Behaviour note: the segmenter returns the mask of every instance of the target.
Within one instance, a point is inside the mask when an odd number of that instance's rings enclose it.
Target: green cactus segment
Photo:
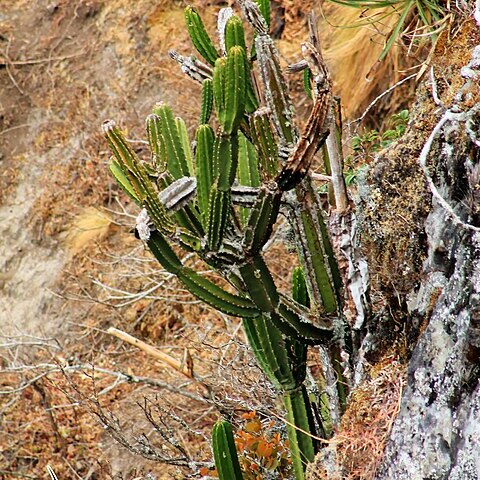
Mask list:
[[[237,130],[245,111],[246,83],[246,65],[245,52],[243,48],[239,46],[234,46],[228,51],[225,72],[225,86],[226,90],[224,96],[225,111],[219,120],[223,119],[222,127],[225,134],[231,134]]]
[[[210,249],[214,251],[218,250],[221,244],[227,223],[231,208],[231,187],[235,179],[238,162],[238,139],[237,135],[230,136],[220,135],[215,138],[212,169],[213,179],[214,182],[210,189],[209,196],[209,202],[207,222],[208,226],[208,235],[207,242]]]
[[[245,58],[244,50],[240,47],[236,46],[231,48],[226,58],[221,58],[216,62],[213,74],[213,89],[215,105],[219,121],[225,134],[230,134],[236,130],[244,114],[245,100]]]
[[[306,368],[308,347],[302,342],[295,339],[288,339],[286,342],[293,375],[300,386],[306,378]],[[295,267],[292,274],[292,299],[304,307],[309,308],[310,304],[304,273],[302,267]]]
[[[196,9],[190,5],[185,8],[185,19],[188,32],[193,44],[202,57],[213,66],[219,56],[206,30],[202,20]]]
[[[283,334],[272,322],[267,316],[262,316],[255,319],[244,319],[243,324],[245,332],[256,359],[275,388],[281,391],[296,388],[297,383],[289,368],[289,362]]]
[[[225,122],[225,117],[226,113],[225,102],[226,80],[226,58],[222,57],[215,62],[215,66],[213,70],[213,78],[212,82],[214,102],[215,108],[217,113],[218,121],[222,126]]]
[[[306,343],[311,344],[318,344],[330,341],[333,336],[333,328],[316,326],[312,322],[312,318],[300,310],[293,304],[284,297],[282,297],[278,307],[278,313],[285,325],[280,324],[278,325],[280,329],[290,336],[293,330],[295,333],[294,337],[300,339]]]
[[[261,313],[252,301],[244,297],[230,293],[204,277],[203,277],[191,269],[185,267],[177,273],[178,277],[189,291],[191,293],[198,298],[209,305],[222,312],[230,315],[249,318],[258,316]]]
[[[178,226],[184,228],[180,228],[178,238],[181,242],[181,246],[186,248],[189,251],[194,250],[198,250],[197,246],[200,239],[204,236],[205,232],[198,216],[198,212],[193,208],[191,206],[187,205],[180,210],[174,213],[173,216]]]
[[[239,268],[240,273],[250,297],[257,306],[264,312],[275,312],[279,302],[279,295],[270,272],[263,259],[260,255],[257,255]]]
[[[141,206],[141,202],[138,197],[129,179],[122,169],[120,165],[117,161],[112,158],[109,164],[110,171],[118,184],[127,195],[139,206]]]
[[[296,189],[297,197],[300,203],[299,208],[294,208],[290,213],[290,222],[294,228],[298,243],[299,258],[306,274],[307,284],[312,303],[322,308],[326,314],[336,314],[342,285],[341,278],[323,217],[321,211],[314,209],[311,205],[319,205],[317,195],[309,180],[305,179]]]
[[[243,318],[242,323],[249,345],[252,350],[256,360],[264,373],[277,390],[281,390],[281,385],[277,380],[271,367],[268,361],[268,356],[265,351],[265,350],[260,341],[257,326],[259,321],[270,321],[270,325],[272,322],[265,316],[254,318]]]
[[[147,245],[154,256],[167,272],[177,275],[184,266],[165,238],[157,230],[151,233],[150,239],[147,241]]]
[[[232,15],[227,22],[225,28],[225,47],[227,53],[230,49],[235,46],[241,46],[246,53],[246,47],[244,29],[242,21],[238,16]]]
[[[246,94],[245,107],[245,111],[250,114],[256,111],[259,105],[258,99],[253,86],[251,73],[250,70],[250,65],[247,70],[246,85]]]
[[[266,186],[260,189],[255,205],[251,211],[244,237],[244,249],[250,253],[254,254],[260,251],[270,237],[279,212],[281,200],[281,193],[269,190]]]
[[[304,236],[299,246],[303,250],[301,254],[305,269],[311,277],[312,289],[317,291],[311,293],[315,297],[321,296],[318,305],[322,306],[325,313],[335,313],[337,310],[337,301],[336,292],[332,284],[330,266],[323,241],[318,228],[317,219],[313,217],[314,213],[305,208],[300,214],[302,225],[301,229]]]
[[[201,103],[200,124],[208,124],[210,119],[213,107],[213,82],[209,79],[205,79],[202,84],[202,96]]]
[[[240,131],[238,137],[239,150],[238,157],[238,168],[237,177],[240,185],[255,187],[260,186],[260,179],[258,167],[258,158],[254,147]],[[240,217],[243,225],[247,224],[250,212],[248,208],[241,207],[240,210]]]
[[[310,403],[304,386],[299,389],[287,392],[284,397],[284,402],[287,413],[286,417],[287,421],[287,432],[289,440],[294,470],[296,480],[305,479],[305,471],[307,464],[314,461],[315,455],[315,447],[313,438],[310,433],[312,424],[311,418]]]
[[[311,99],[313,98],[311,83],[312,79],[312,74],[310,69],[306,68],[303,72],[303,81],[304,89],[306,93],[308,98]]]
[[[196,149],[196,163],[197,185],[197,202],[201,215],[203,225],[207,229],[207,222],[209,207],[209,199],[211,190],[214,180],[213,154],[214,136],[212,128],[208,125],[200,125],[197,130],[196,137],[197,144]]]
[[[202,242],[200,237],[188,231],[183,230],[178,233],[178,241],[181,247],[185,250],[192,252],[199,252],[202,248]]]
[[[238,158],[238,178],[240,185],[256,187],[260,186],[260,179],[258,167],[258,158],[254,147],[240,131],[238,138],[239,151]]]
[[[175,226],[166,210],[160,202],[156,193],[155,188],[149,176],[132,148],[121,131],[112,121],[107,121],[103,126],[105,135],[117,162],[116,167],[122,171],[125,177],[127,177],[137,199],[146,209],[151,220],[157,229],[162,233],[166,235],[173,234],[176,230]]]
[[[248,113],[253,113],[258,107],[258,101],[253,86],[251,76],[251,65],[246,54],[247,50],[245,42],[245,37],[243,24],[239,16],[233,15],[228,21],[225,28],[225,44],[227,53],[233,47],[237,46],[242,47],[244,52],[245,66],[246,95],[245,104],[245,111]]]
[[[324,219],[320,210],[316,210],[316,220],[318,225],[319,225],[323,243],[328,260],[329,267],[335,293],[338,301],[343,284],[337,261],[335,256],[328,231]],[[312,188],[311,184],[309,188]]]
[[[220,248],[227,223],[231,205],[231,196],[230,191],[223,191],[219,190],[217,185],[213,185],[211,189],[209,201],[209,210],[207,220],[208,224],[207,241],[208,246],[211,251],[216,251]]]
[[[348,383],[345,378],[343,365],[345,360],[342,360],[341,350],[337,344],[332,344],[329,349],[330,356],[335,373],[337,377],[336,387],[338,394],[339,402],[342,415],[345,411],[347,406],[347,400],[349,392],[349,388]]]
[[[295,267],[292,274],[292,297],[295,301],[304,306],[308,308],[310,304],[306,282],[305,275],[302,267]]]
[[[184,176],[189,176],[194,177],[195,173],[192,156],[191,148],[186,125],[183,119],[178,116],[175,120],[176,125],[182,147],[183,153],[184,151],[187,167],[187,171],[188,173]]]
[[[168,170],[175,180],[183,176],[190,176],[190,170],[188,164],[187,157],[184,149],[185,145],[182,141],[177,124],[174,118],[171,108],[164,104],[154,106],[153,113],[158,116],[160,123],[161,135],[163,139],[165,147],[165,151],[167,158]]]
[[[253,141],[257,148],[260,162],[260,170],[262,175],[262,179],[266,182],[276,177],[278,173],[278,146],[273,132],[268,113],[264,108],[254,114],[251,121],[251,133]]]
[[[214,426],[212,432],[212,441],[215,464],[218,474],[220,480],[242,480],[243,478],[239,462],[233,435],[231,424],[223,420],[219,420]]]
[[[167,167],[167,158],[165,150],[165,145],[162,137],[160,120],[158,116],[154,114],[147,116],[146,125],[147,136],[151,153],[151,158],[152,164],[157,173],[163,173]]]
[[[214,145],[213,174],[218,183],[218,189],[221,191],[229,191],[235,180],[238,166],[238,135],[227,136],[225,135],[220,135],[215,138]]]

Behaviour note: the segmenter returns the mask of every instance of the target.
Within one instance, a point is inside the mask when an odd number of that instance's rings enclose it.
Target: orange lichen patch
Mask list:
[[[392,427],[399,410],[402,392],[406,382],[406,367],[394,356],[387,356],[369,370],[366,380],[353,392],[339,429],[334,440],[337,445],[338,458],[345,475],[344,480],[368,480],[373,478],[383,456],[383,452]]]

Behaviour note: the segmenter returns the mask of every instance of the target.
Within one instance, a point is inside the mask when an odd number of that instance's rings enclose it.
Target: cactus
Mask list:
[[[196,49],[205,60],[213,66],[218,57],[218,54],[205,28],[200,16],[195,8],[188,6],[185,10],[185,19],[188,33]]]
[[[309,167],[315,154],[325,140],[332,97],[328,72],[314,42],[304,44],[303,51],[309,72],[306,76],[313,96],[312,112],[300,136],[294,121],[294,112],[275,46],[268,33],[269,4],[267,0],[253,2],[238,0],[254,32],[258,67],[246,50],[244,28],[238,16],[230,15],[225,26],[223,56],[219,56],[195,9],[187,7],[185,11],[188,32],[196,49],[213,68],[194,59],[170,53],[188,75],[202,84],[200,123],[196,131],[196,151],[192,153],[185,124],[167,105],[157,105],[147,119],[146,126],[151,155],[151,163],[142,163],[119,129],[111,122],[106,123],[104,131],[114,155],[109,167],[118,184],[142,210],[136,223],[140,236],[164,269],[175,275],[194,296],[221,312],[242,318],[245,332],[259,365],[282,396],[287,414],[288,430],[296,479],[304,478],[305,464],[313,460],[317,446],[312,437],[317,431],[305,385],[307,345],[320,345],[330,356],[325,366],[342,378],[342,349],[345,341],[341,312],[341,280],[319,200],[310,178]],[[293,293],[287,294],[278,290],[265,258],[264,246],[271,237],[278,217],[282,211],[295,233],[299,262],[303,268],[293,271]],[[186,266],[173,248],[174,244],[189,252],[193,252],[219,274],[232,288],[225,289]],[[337,400],[329,398],[323,413],[324,423],[318,431],[330,433],[332,417],[327,414]],[[251,73],[259,70],[262,90],[262,106],[253,90]],[[215,430],[214,450],[220,436],[225,440],[228,428],[223,424]],[[337,403],[344,403],[347,392],[339,380]],[[218,127],[216,133],[209,124],[214,106]]]
[[[201,104],[200,125],[207,124],[209,122],[213,107],[213,89],[212,80],[207,79],[202,82],[202,99]]]
[[[219,480],[242,480],[243,476],[241,471],[233,436],[231,424],[224,420],[219,420],[214,426],[212,432],[212,440],[215,464],[218,474]]]

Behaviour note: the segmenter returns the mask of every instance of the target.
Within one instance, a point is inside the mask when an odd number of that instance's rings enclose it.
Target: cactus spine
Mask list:
[[[305,388],[307,347],[313,343],[330,352],[325,361],[342,378],[342,352],[341,281],[318,198],[308,172],[313,157],[325,138],[325,124],[331,101],[329,78],[320,54],[309,44],[304,49],[309,67],[308,82],[314,84],[312,112],[302,135],[298,134],[288,90],[280,65],[278,53],[269,33],[269,0],[259,0],[255,3],[238,0],[254,31],[258,68],[247,51],[243,26],[239,17],[232,15],[225,25],[225,55],[219,56],[195,8],[187,7],[185,13],[188,32],[196,49],[213,68],[190,60],[188,74],[202,83],[200,124],[196,131],[196,152],[192,153],[185,125],[166,105],[156,106],[147,120],[147,135],[151,152],[151,163],[147,166],[139,160],[119,129],[110,122],[103,129],[114,155],[110,168],[119,185],[145,212],[138,227],[146,244],[163,267],[176,276],[193,295],[219,311],[242,318],[245,332],[258,363],[282,396],[287,414],[287,424],[296,479],[304,479],[305,464],[312,461],[317,447],[312,437],[316,432],[310,400]],[[264,246],[271,237],[277,218],[282,211],[295,233],[299,261],[303,268],[293,272],[293,292],[289,295],[278,290],[265,258]],[[220,274],[234,288],[235,294],[221,287],[183,264],[172,244],[197,255]],[[229,445],[228,427],[223,423],[214,429],[216,457]],[[260,108],[251,81],[251,73],[258,70],[262,85],[262,104]],[[223,478],[236,478],[237,470],[229,455]],[[215,133],[210,124],[213,105],[219,127]],[[320,430],[328,433],[332,430],[328,413]],[[338,397],[345,401],[344,385],[339,381]],[[185,70],[186,59],[176,54],[171,57],[180,62]],[[193,76],[195,67],[203,73]]]

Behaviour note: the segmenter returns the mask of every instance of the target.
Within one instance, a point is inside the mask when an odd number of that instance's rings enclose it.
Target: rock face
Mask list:
[[[462,244],[450,258],[453,270],[436,305],[433,315],[414,352],[409,367],[408,385],[403,397],[402,406],[386,450],[384,462],[376,479],[480,479],[480,457],[477,450],[480,443],[480,388],[478,384],[478,340],[480,332],[480,237],[478,233],[472,234],[457,231],[451,243],[461,240]]]
[[[385,452],[384,460],[375,478],[379,480],[436,479],[474,480],[480,478],[480,383],[480,224],[479,220],[480,138],[480,45],[473,50],[473,58],[461,71],[464,82],[450,107],[440,109],[438,120],[420,155],[420,163],[433,199],[432,209],[425,224],[428,246],[428,256],[424,264],[423,277],[420,288],[410,299],[409,307],[413,315],[430,319],[413,352],[408,371],[408,383],[402,398],[402,405]]]

